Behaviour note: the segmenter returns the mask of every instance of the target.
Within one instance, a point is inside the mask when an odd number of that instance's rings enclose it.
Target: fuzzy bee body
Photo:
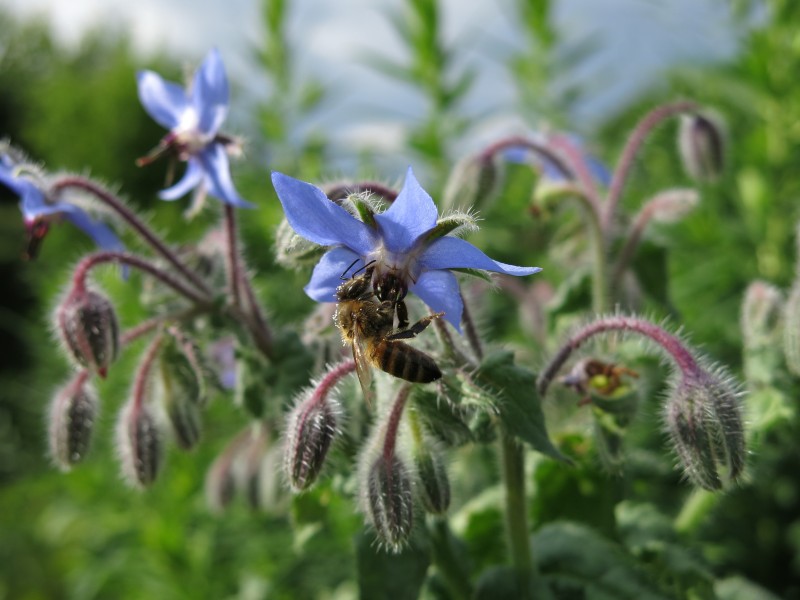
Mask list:
[[[370,366],[376,367],[396,377],[415,383],[428,383],[440,378],[442,373],[432,357],[401,340],[413,338],[428,326],[433,319],[440,317],[442,312],[422,319],[405,329],[393,330],[396,303],[391,301],[379,302],[371,287],[372,269],[368,267],[363,274],[352,277],[340,285],[337,290],[337,310],[334,318],[344,343],[351,345],[358,374],[365,396],[369,398]]]

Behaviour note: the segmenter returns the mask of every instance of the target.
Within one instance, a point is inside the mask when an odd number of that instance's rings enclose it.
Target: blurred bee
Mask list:
[[[428,383],[441,378],[442,374],[432,357],[402,341],[415,337],[427,327],[433,319],[441,317],[444,313],[437,313],[421,319],[409,327],[394,329],[394,319],[399,301],[379,301],[372,287],[373,266],[367,265],[362,274],[356,273],[336,289],[337,307],[334,320],[341,333],[343,342],[351,345],[360,383],[368,404],[372,396],[370,391],[371,377],[370,364],[394,376],[411,382]],[[399,317],[402,324],[404,314]]]
[[[594,359],[588,358],[580,361],[575,365],[570,373],[561,379],[562,384],[571,387],[584,396],[580,404],[591,403],[590,396],[592,392],[605,396],[609,396],[625,385],[621,376],[627,376],[638,379],[638,373],[624,366],[604,362]]]

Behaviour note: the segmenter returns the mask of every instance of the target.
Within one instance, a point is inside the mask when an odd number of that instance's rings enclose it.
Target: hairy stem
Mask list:
[[[228,292],[233,306],[241,308],[242,306],[240,292],[240,275],[242,274],[239,267],[239,255],[235,208],[229,204],[225,203],[224,206],[225,226],[226,242],[226,271]]]
[[[601,225],[604,231],[608,230],[619,202],[632,167],[642,144],[655,127],[667,119],[679,114],[695,112],[699,107],[696,103],[689,101],[681,101],[663,105],[652,110],[639,122],[627,141],[613,174],[604,211],[601,220]]]
[[[211,290],[204,281],[181,260],[141,219],[118,198],[92,181],[82,177],[65,177],[58,180],[53,187],[56,192],[65,189],[74,188],[86,191],[110,208],[124,220],[157,252],[200,291],[206,294],[210,294]]]
[[[702,371],[693,355],[677,337],[669,333],[662,328],[650,322],[636,317],[618,316],[601,318],[583,327],[571,337],[561,347],[542,372],[537,382],[538,393],[543,397],[553,379],[575,350],[595,335],[602,333],[617,331],[625,331],[637,333],[649,338],[661,347],[672,359],[685,377],[697,377],[701,375]]]
[[[86,257],[79,262],[73,275],[73,283],[76,288],[85,288],[85,280],[90,270],[95,266],[106,263],[124,264],[140,270],[154,277],[178,293],[199,306],[210,306],[211,300],[207,295],[199,293],[193,289],[188,287],[178,279],[145,259],[128,253],[111,251],[105,251],[92,254]]]

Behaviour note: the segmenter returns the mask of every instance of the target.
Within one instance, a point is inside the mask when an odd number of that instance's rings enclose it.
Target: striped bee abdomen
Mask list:
[[[442,374],[438,366],[430,356],[400,341],[383,341],[374,348],[373,357],[376,364],[387,373],[411,382],[426,383],[434,381],[441,378]]]

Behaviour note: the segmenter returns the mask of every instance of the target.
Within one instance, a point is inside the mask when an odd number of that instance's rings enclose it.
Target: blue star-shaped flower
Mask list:
[[[34,178],[26,174],[24,165],[9,153],[0,148],[0,183],[7,187],[20,198],[20,207],[29,237],[29,245],[28,254],[32,257],[52,222],[62,218],[68,220],[92,238],[99,247],[108,250],[123,250],[124,246],[108,226],[90,216],[83,208],[60,198],[52,198]]]
[[[376,280],[389,275],[406,290],[413,292],[435,312],[445,312],[445,318],[459,331],[463,304],[457,280],[451,269],[477,269],[519,276],[534,274],[542,269],[535,267],[520,267],[495,261],[467,241],[456,237],[436,235],[435,229],[438,221],[438,211],[430,196],[420,185],[409,168],[402,190],[386,211],[374,216],[374,227],[357,219],[345,209],[328,199],[319,188],[277,172],[272,173],[272,180],[289,223],[298,235],[317,244],[331,247],[315,267],[311,279],[304,289],[311,298],[319,302],[336,302],[335,292],[343,274],[355,261],[374,262]]]
[[[201,197],[207,192],[228,204],[240,207],[253,207],[250,203],[241,198],[233,185],[228,159],[228,152],[234,150],[237,145],[234,139],[218,133],[227,115],[229,98],[228,82],[221,58],[217,50],[212,50],[195,73],[191,84],[187,90],[175,83],[167,81],[154,72],[147,70],[137,73],[138,94],[143,107],[156,122],[170,130],[151,157],[139,160],[141,165],[166,152],[172,152],[181,160],[187,162],[187,169],[182,179],[173,186],[161,191],[159,195],[164,200],[176,200],[195,188]]]

